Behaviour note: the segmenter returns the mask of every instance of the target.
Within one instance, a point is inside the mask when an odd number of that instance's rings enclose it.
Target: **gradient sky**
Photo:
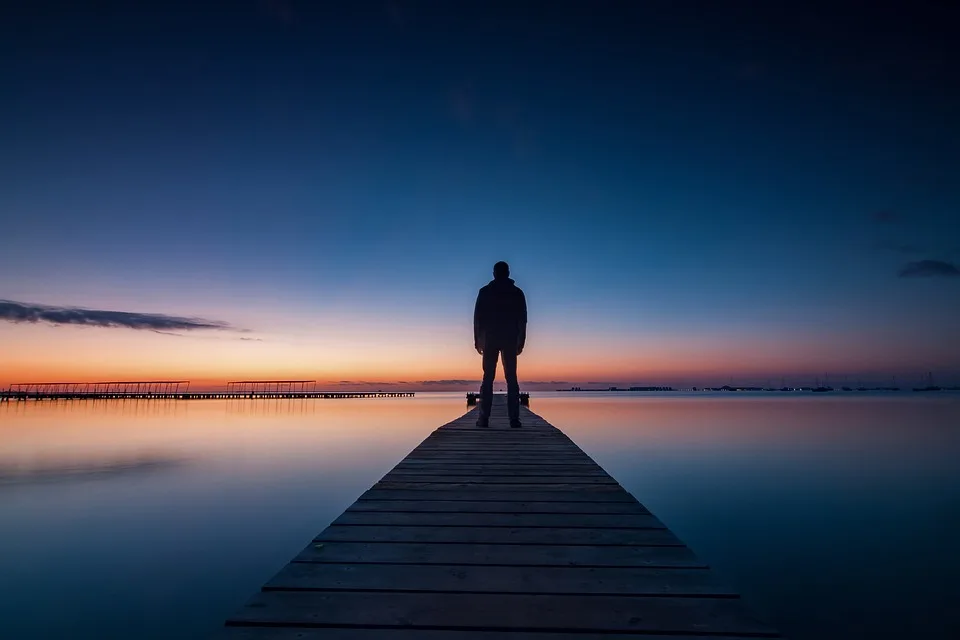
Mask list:
[[[42,317],[41,305],[202,318],[228,324],[226,329],[94,327],[0,319],[0,384],[35,380],[164,377],[213,381],[260,376],[382,383],[478,379],[480,362],[472,347],[472,304],[496,260],[507,260],[531,307],[528,347],[521,359],[521,380],[564,383],[691,384],[787,380],[808,385],[814,376],[914,383],[928,370],[948,384],[960,379],[960,82],[956,8],[903,5],[897,11],[870,3],[793,3],[633,2],[237,2],[128,2],[67,9],[42,1],[3,11],[0,37],[0,298]]]

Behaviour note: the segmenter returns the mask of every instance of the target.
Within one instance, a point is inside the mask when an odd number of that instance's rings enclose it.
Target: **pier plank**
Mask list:
[[[316,541],[371,542],[385,542],[462,544],[466,543],[487,544],[593,545],[683,546],[673,533],[666,529],[645,529],[537,528],[430,526],[344,526],[332,525],[318,535]]]
[[[511,465],[507,464],[493,465],[464,465],[444,464],[420,465],[404,463],[396,466],[393,472],[409,474],[452,475],[490,476],[503,475],[526,476],[580,476],[611,477],[604,471],[583,465],[579,466],[564,466],[560,465],[546,466]]]
[[[368,512],[347,510],[334,521],[333,525],[360,525],[401,526],[406,525],[433,526],[537,528],[554,528],[558,527],[575,528],[654,529],[666,528],[656,517],[650,514],[589,514],[521,513],[400,512]]]
[[[398,489],[435,491],[437,490],[470,490],[478,492],[531,491],[565,493],[579,491],[586,497],[593,493],[602,493],[607,492],[621,494],[626,493],[620,485],[613,483],[584,483],[566,482],[553,484],[528,482],[492,483],[462,482],[458,483],[441,483],[422,480],[382,480],[372,487],[379,490]]]
[[[481,489],[450,489],[443,487],[435,487],[427,493],[421,490],[390,489],[374,488],[367,491],[359,497],[358,502],[369,500],[408,500],[421,501],[425,503],[435,501],[498,501],[580,503],[598,504],[615,503],[640,504],[625,490],[584,493],[581,489],[570,491],[549,491],[539,490],[535,487],[527,487],[523,490]]]
[[[608,633],[579,633],[572,637],[569,633],[534,632],[506,630],[493,631],[479,630],[395,629],[336,627],[313,628],[303,627],[228,626],[219,635],[220,640],[379,640],[384,637],[393,640],[611,640]],[[616,640],[717,640],[717,636],[691,635],[659,635],[626,633],[616,635]],[[743,636],[723,636],[723,640],[756,640]]]
[[[775,637],[777,633],[747,613],[738,599],[709,597],[636,597],[618,596],[584,597],[562,595],[486,594],[379,592],[360,593],[344,591],[332,592],[266,591],[255,595],[229,622],[287,623],[297,625],[407,627],[462,629],[518,629],[534,631],[672,632],[724,634],[743,633],[759,636]]]
[[[622,595],[645,596],[668,595],[680,596],[689,595],[720,597],[737,597],[736,592],[719,582],[711,571],[700,569],[595,568],[567,567],[539,567],[448,565],[425,565],[414,571],[403,565],[376,565],[292,563],[285,567],[264,586],[264,590],[312,590],[405,591],[424,592]]]
[[[483,483],[494,484],[610,484],[617,485],[616,481],[608,476],[560,475],[491,475],[487,474],[482,477]],[[419,472],[400,472],[392,471],[382,478],[386,482],[423,482],[447,484],[461,484],[477,482],[479,475],[450,475]]]
[[[564,503],[529,501],[491,501],[439,500],[421,501],[415,500],[361,500],[348,508],[348,512],[426,512],[491,513],[517,513],[530,514],[539,513],[562,514],[650,514],[640,503],[625,502],[621,504],[615,503]]]
[[[295,557],[295,562],[346,563],[443,564],[550,566],[585,566],[608,567],[626,566],[641,567],[705,567],[687,547],[636,546],[482,544],[465,542],[461,544],[323,542],[321,546],[312,542]]]
[[[220,636],[226,640],[374,640],[567,640],[597,640],[612,634],[623,639],[690,640],[778,637],[777,632],[758,620],[729,586],[721,583],[710,569],[663,524],[562,432],[523,406],[521,430],[509,428],[502,396],[496,398],[489,429],[476,428],[474,410],[438,428],[313,540],[228,621]]]

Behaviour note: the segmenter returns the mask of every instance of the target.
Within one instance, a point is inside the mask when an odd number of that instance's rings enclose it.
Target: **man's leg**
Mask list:
[[[501,349],[504,373],[507,384],[507,395],[508,413],[510,420],[512,426],[519,426],[519,386],[517,372],[517,357],[516,346]]]
[[[485,345],[482,358],[483,370],[483,377],[480,390],[481,396],[478,424],[485,424],[489,419],[492,405],[493,385],[495,377],[498,358],[498,350],[489,345]]]

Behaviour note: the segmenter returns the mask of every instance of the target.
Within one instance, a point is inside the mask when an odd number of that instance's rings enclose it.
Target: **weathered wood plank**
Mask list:
[[[736,592],[719,582],[711,571],[700,569],[595,568],[569,567],[504,567],[425,565],[414,570],[402,565],[376,565],[292,563],[285,567],[263,587],[268,590],[369,590],[495,593],[623,595],[645,596],[658,595],[706,595],[736,597]]]
[[[540,443],[546,445],[555,445],[576,446],[574,442],[559,432],[549,434],[537,435],[535,430],[523,435],[523,431],[516,434],[507,434],[494,432],[490,434],[479,432],[472,436],[460,433],[446,437],[441,434],[428,436],[421,442],[426,443],[447,443],[458,444],[462,442],[484,443],[496,446],[506,443]]]
[[[480,462],[464,460],[445,460],[426,458],[427,459],[404,460],[398,463],[395,469],[425,469],[438,468],[461,469],[474,469],[486,471],[501,469],[512,471],[516,469],[533,471],[572,470],[581,473],[587,471],[597,473],[606,473],[606,471],[597,465],[584,464],[576,462],[566,463],[560,461],[547,463],[543,462],[536,464],[526,464],[522,462],[514,462],[502,459],[496,462]]]
[[[315,542],[309,545],[296,556],[295,561],[302,562],[436,564],[543,566],[595,566],[600,567],[641,566],[664,568],[677,567],[705,567],[687,547],[627,546],[599,546],[455,544],[409,543],[371,543],[323,542],[319,548]]]
[[[414,449],[411,453],[421,454],[442,455],[476,454],[480,451],[487,455],[503,454],[547,455],[554,454],[560,456],[573,456],[588,457],[586,454],[573,445],[565,446],[518,445],[509,445],[495,446],[479,444],[462,443],[455,445],[422,445]]]
[[[573,464],[578,463],[597,466],[597,463],[592,460],[584,453],[560,453],[554,454],[531,451],[505,451],[501,454],[486,451],[480,452],[467,452],[457,453],[449,451],[415,451],[410,452],[406,460],[457,460],[465,462],[491,462],[495,464],[522,462],[544,462]]]
[[[415,500],[360,500],[348,508],[348,512],[428,512],[491,513],[519,513],[534,514],[541,513],[564,514],[649,514],[648,510],[638,503],[602,503],[596,504],[588,502],[568,503],[524,501],[491,501],[437,500],[425,501]]]
[[[525,436],[521,435],[512,437],[504,435],[478,433],[474,436],[467,435],[460,433],[446,437],[439,435],[431,435],[423,440],[421,444],[448,444],[459,445],[463,443],[496,446],[503,446],[507,444],[538,444],[546,446],[567,446],[578,447],[573,441],[558,432],[554,434],[536,436],[534,431]]]
[[[535,632],[502,630],[493,631],[471,630],[384,629],[374,628],[334,628],[231,626],[223,629],[217,636],[221,640],[610,640],[610,635],[605,633],[579,633],[574,636],[567,633]],[[628,633],[615,635],[617,640],[717,640],[717,636],[657,635]],[[723,636],[723,640],[756,640],[741,636]]]
[[[504,475],[514,473],[537,473],[543,475],[551,475],[560,476],[572,473],[579,475],[597,475],[608,476],[609,474],[600,467],[580,464],[531,465],[502,462],[487,464],[481,464],[468,462],[424,461],[400,462],[392,470],[396,472],[413,473],[443,473],[466,474],[481,473],[489,475]]]
[[[550,456],[533,456],[525,455],[521,457],[509,456],[466,455],[462,456],[419,456],[411,454],[403,462],[427,463],[482,464],[541,465],[585,466],[596,469],[596,463],[586,457],[562,459]]]
[[[578,491],[585,496],[593,493],[610,492],[622,493],[628,495],[620,485],[611,483],[601,484],[570,483],[542,484],[513,482],[509,484],[503,483],[494,484],[469,482],[457,483],[438,483],[410,480],[382,480],[372,487],[378,489],[420,489],[429,491],[450,490],[491,491],[491,492],[514,491],[565,492]]]
[[[612,503],[625,504],[639,504],[632,495],[623,490],[615,491],[593,491],[585,492],[580,489],[570,491],[548,490],[538,490],[534,487],[526,487],[521,490],[502,490],[491,488],[469,489],[449,489],[442,487],[434,487],[428,491],[420,489],[389,489],[373,488],[361,495],[358,501],[373,500],[409,500],[422,501],[425,505],[432,501],[500,501],[577,503],[602,504]]]
[[[357,625],[362,626],[446,628],[451,629],[513,629],[557,631],[710,633],[714,634],[741,633],[776,636],[774,631],[748,614],[737,599],[724,598],[603,596],[578,598],[561,595],[420,593],[293,592],[268,591],[257,594],[230,621],[335,626]]]
[[[512,544],[571,545],[594,545],[683,546],[673,533],[666,529],[637,529],[545,528],[463,527],[449,526],[443,527],[415,526],[330,526],[317,536],[316,541],[432,543],[441,544]]]
[[[610,477],[605,471],[598,467],[594,468],[586,466],[550,466],[496,465],[479,465],[444,463],[439,464],[401,463],[396,466],[393,471],[405,473],[422,473],[456,475],[477,475],[481,476],[510,474],[515,475],[536,475],[591,476]]]
[[[574,445],[567,445],[553,444],[549,445],[539,444],[507,444],[497,445],[491,444],[450,443],[446,444],[422,444],[413,450],[417,452],[429,452],[459,454],[476,452],[478,447],[482,447],[485,452],[498,453],[498,452],[513,453],[517,452],[535,454],[565,454],[586,456],[584,452]]]
[[[407,525],[424,526],[460,526],[552,528],[556,527],[577,528],[650,529],[660,529],[667,528],[652,514],[566,514],[544,513],[470,513],[444,512],[440,513],[428,512],[368,512],[347,510],[332,523],[337,526],[360,525],[399,526]]]
[[[607,476],[545,476],[541,475],[533,476],[516,476],[510,475],[502,476],[486,475],[482,477],[475,475],[450,475],[392,471],[383,477],[384,482],[427,482],[449,484],[460,484],[481,482],[485,484],[610,484],[617,485],[617,481]]]

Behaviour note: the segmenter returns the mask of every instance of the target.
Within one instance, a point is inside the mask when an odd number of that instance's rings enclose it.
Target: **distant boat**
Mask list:
[[[943,391],[941,387],[935,385],[933,381],[932,372],[928,372],[927,377],[928,386],[924,387],[917,387],[913,388],[914,393],[915,392]]]
[[[847,386],[843,386],[841,390],[847,392],[852,391],[853,389]]]
[[[819,392],[817,393],[826,392],[831,392],[835,389],[829,386],[824,386],[820,384],[819,379],[817,379],[815,386],[812,390],[814,392]]]

